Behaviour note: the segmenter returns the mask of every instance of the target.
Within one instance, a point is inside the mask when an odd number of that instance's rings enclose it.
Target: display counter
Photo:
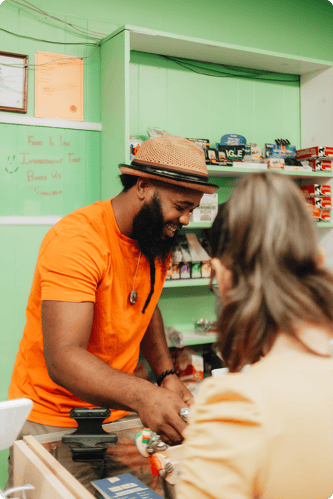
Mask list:
[[[97,463],[90,463],[73,462],[71,450],[68,445],[62,442],[62,436],[74,433],[76,429],[64,432],[33,436],[27,436],[22,440],[14,442],[14,487],[30,484],[34,486],[35,490],[26,492],[27,499],[91,499],[96,497],[94,487],[90,484],[92,480],[130,473],[162,497],[169,499],[175,499],[175,490],[174,485],[160,477],[152,475],[150,459],[142,456],[137,449],[135,442],[135,436],[143,427],[137,414],[132,413],[120,420],[103,426],[104,430],[109,433],[115,433],[118,438],[117,444],[108,444],[104,461]],[[173,451],[176,447],[168,448]]]

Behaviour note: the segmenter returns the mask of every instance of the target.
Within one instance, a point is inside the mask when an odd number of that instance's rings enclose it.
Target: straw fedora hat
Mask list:
[[[204,151],[189,140],[179,137],[167,135],[149,139],[142,143],[136,155],[130,165],[124,164],[118,164],[122,173],[137,176],[150,178],[162,181],[205,193],[212,194],[219,188],[219,186],[208,182],[208,173],[206,165]]]

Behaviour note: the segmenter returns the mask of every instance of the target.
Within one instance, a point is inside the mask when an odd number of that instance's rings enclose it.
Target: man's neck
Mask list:
[[[121,233],[127,237],[131,237],[133,225],[133,219],[136,214],[138,210],[129,192],[122,192],[110,201],[111,203],[116,222]]]

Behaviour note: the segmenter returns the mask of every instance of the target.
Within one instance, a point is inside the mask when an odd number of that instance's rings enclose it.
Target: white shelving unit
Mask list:
[[[130,110],[130,51],[136,51],[195,60],[211,63],[236,66],[280,73],[300,75],[301,98],[300,103],[301,143],[303,148],[319,145],[333,145],[333,62],[313,59],[229,44],[179,35],[132,26],[125,25],[102,40],[101,52],[102,141],[102,200],[109,197],[109,187],[112,183],[112,169],[116,164],[129,162]],[[333,268],[333,223],[322,222],[318,224],[318,236],[327,256],[327,264]],[[333,174],[284,171],[282,173],[307,183],[332,183]],[[257,171],[256,169],[234,168],[213,166],[208,168],[211,176],[226,176],[235,177]],[[189,281],[166,281],[165,288],[184,286],[205,286],[209,283],[204,279]],[[207,335],[200,339],[196,333],[187,332],[189,344],[196,344],[208,341]],[[188,228],[207,227],[211,224],[190,224]]]

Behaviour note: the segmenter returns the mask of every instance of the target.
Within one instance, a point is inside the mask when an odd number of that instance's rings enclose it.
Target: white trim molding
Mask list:
[[[36,217],[30,216],[0,216],[0,226],[52,226],[58,222],[62,217],[56,216],[34,216]]]
[[[71,129],[83,130],[98,131],[100,132],[103,129],[101,123],[85,122],[81,122],[66,120],[51,119],[43,118],[39,118],[28,116],[19,116],[15,114],[12,115],[8,114],[4,114],[0,112],[0,123],[5,124],[28,125],[45,127]]]

